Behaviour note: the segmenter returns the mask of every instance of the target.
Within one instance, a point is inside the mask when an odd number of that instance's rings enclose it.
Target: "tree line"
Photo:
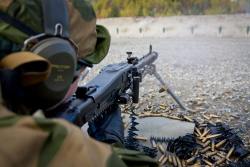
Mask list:
[[[184,15],[200,15],[223,14],[247,13],[250,12],[250,0],[90,0],[93,5],[98,17],[122,17],[145,16],[163,16]]]

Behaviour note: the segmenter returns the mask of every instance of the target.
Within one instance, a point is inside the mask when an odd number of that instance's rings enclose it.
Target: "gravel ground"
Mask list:
[[[155,38],[113,38],[109,54],[105,60],[94,68],[91,73],[96,75],[100,68],[110,63],[115,63],[126,59],[126,51],[133,51],[133,55],[140,57],[148,52],[149,45],[153,44],[153,50],[159,52],[159,58],[156,63],[159,72],[163,78],[187,106],[198,111],[194,113],[183,113],[200,121],[208,119],[214,122],[221,121],[226,123],[235,128],[243,138],[246,144],[250,149],[250,58],[250,39],[246,38],[215,38],[191,37],[189,38],[163,38],[159,39]],[[143,110],[149,104],[155,106],[162,104],[168,106],[174,103],[172,99],[164,93],[158,94],[159,86],[155,78],[149,76],[143,81],[141,91],[141,107],[137,110]],[[182,113],[179,109],[172,111],[175,114]],[[212,118],[210,114],[218,115],[221,118]]]

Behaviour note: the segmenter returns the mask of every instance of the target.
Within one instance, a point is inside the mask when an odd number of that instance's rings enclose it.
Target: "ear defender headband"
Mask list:
[[[41,0],[42,4],[43,14],[44,33],[30,38],[25,41],[24,46],[24,50],[32,52],[47,59],[51,64],[51,73],[47,80],[40,84],[26,88],[28,92],[32,97],[36,97],[34,104],[41,108],[45,109],[53,106],[61,101],[67,92],[70,86],[73,81],[76,70],[77,64],[77,48],[75,44],[69,39],[69,18],[66,1],[64,0]]]

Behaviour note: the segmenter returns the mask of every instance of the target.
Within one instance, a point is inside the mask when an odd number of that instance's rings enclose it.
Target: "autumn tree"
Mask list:
[[[143,16],[161,16],[182,15],[192,15],[215,14],[226,14],[243,13],[250,12],[250,0],[90,0],[93,4],[98,17],[120,17]]]

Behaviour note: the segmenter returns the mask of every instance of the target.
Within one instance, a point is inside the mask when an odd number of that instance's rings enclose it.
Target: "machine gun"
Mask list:
[[[167,88],[166,84],[157,72],[156,67],[154,63],[158,57],[158,53],[153,51],[152,50],[152,46],[150,45],[149,53],[139,59],[139,58],[132,56],[132,52],[127,52],[128,55],[127,62],[124,62],[116,64],[112,64],[108,65],[102,69],[100,73],[92,80],[85,85],[78,88],[75,95],[70,98],[67,102],[61,106],[51,115],[48,117],[57,117],[65,119],[81,127],[83,124],[96,118],[114,104],[118,104],[139,103],[139,85],[142,80],[147,74],[154,75],[158,79],[165,89],[174,99],[178,103],[182,109],[186,110],[182,104],[174,94],[169,88]]]

